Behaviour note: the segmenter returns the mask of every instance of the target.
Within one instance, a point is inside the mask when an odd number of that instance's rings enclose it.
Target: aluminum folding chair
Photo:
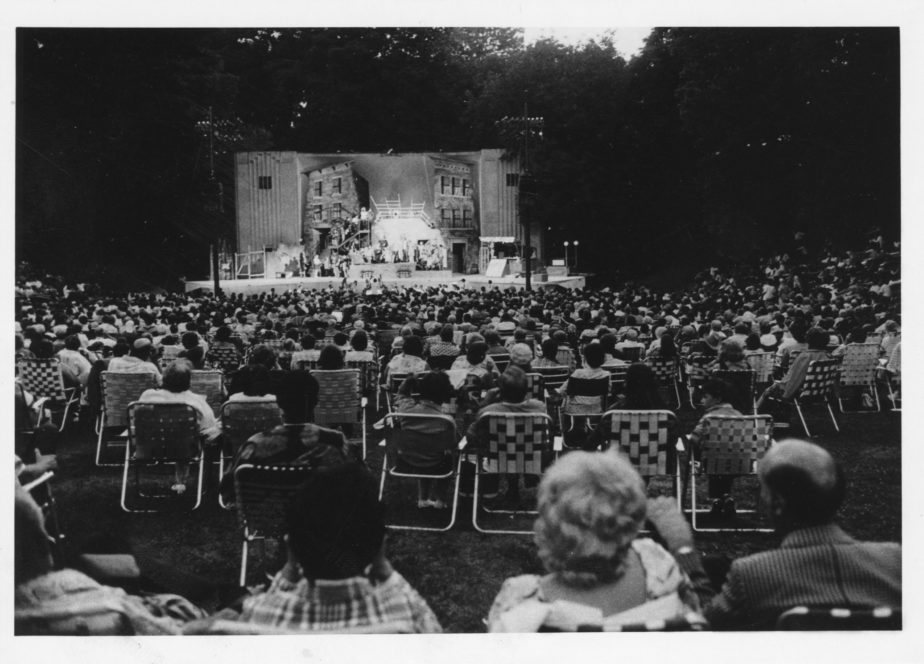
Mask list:
[[[545,414],[523,413],[494,413],[489,412],[481,415],[476,422],[476,426],[485,428],[487,444],[484,449],[471,450],[475,457],[475,473],[472,515],[473,526],[480,532],[492,534],[511,534],[532,535],[532,530],[487,529],[478,523],[480,496],[480,478],[484,474],[530,475],[541,477],[543,470],[543,453],[549,454],[553,451],[550,440],[551,430],[551,418]],[[494,513],[510,514],[515,513],[535,514],[535,511],[505,510],[493,510]],[[465,447],[465,441],[459,445]]]
[[[305,481],[314,469],[311,465],[276,465],[242,464],[234,470],[234,481],[237,511],[242,538],[242,550],[239,583],[242,587],[246,585],[249,549],[251,542],[276,539],[281,542],[286,532],[285,517],[286,511],[297,490]]]
[[[541,401],[545,401],[545,382],[544,377],[541,373],[535,372],[526,373],[527,387],[529,398],[535,399]]]
[[[831,406],[830,400],[834,395],[840,375],[840,365],[838,361],[833,359],[815,360],[810,363],[799,394],[794,398],[793,402],[807,436],[812,437],[803,413],[803,406],[815,403],[824,404],[829,414],[835,429],[839,433],[839,426]]]
[[[678,408],[682,406],[678,385],[679,376],[678,373],[678,360],[669,358],[666,359],[656,358],[645,359],[645,364],[650,367],[660,387],[669,389],[673,388]]]
[[[615,398],[625,387],[627,373],[630,364],[607,365],[605,364],[600,367],[610,373],[610,397]]]
[[[20,360],[17,364],[20,381],[24,388],[37,399],[46,399],[44,408],[63,408],[59,431],[63,431],[67,423],[71,407],[78,403],[79,397],[79,390],[75,387],[65,387],[60,363],[57,358],[29,358]]]
[[[559,411],[560,427],[562,433],[573,431],[577,420],[582,420],[589,429],[593,430],[606,410],[606,405],[610,392],[610,376],[596,379],[577,378],[571,377],[567,380],[565,397]]]
[[[876,406],[877,412],[881,410],[881,406],[876,388],[876,372],[879,367],[879,345],[875,343],[859,343],[857,344],[848,344],[842,357],[837,398],[840,411],[845,414],[842,392],[845,388],[850,389],[868,390]]]
[[[455,523],[459,497],[459,482],[462,456],[458,449],[458,435],[454,418],[447,415],[437,415],[406,413],[389,413],[383,419],[383,424],[386,428],[385,451],[383,458],[380,481],[379,500],[383,498],[387,479],[440,480],[452,480],[452,500],[449,523],[444,527],[433,527],[387,523],[388,528],[399,530],[430,531],[441,532],[450,530]],[[442,425],[441,432],[427,433],[405,428],[405,424],[412,421],[438,423]],[[431,468],[423,468],[413,462],[418,459],[429,460],[446,451],[452,451],[451,456],[446,456],[446,462]]]
[[[191,372],[190,391],[204,396],[209,406],[211,407],[216,418],[218,417],[224,400],[223,373],[218,370],[195,370]]]
[[[765,386],[770,384],[773,380],[773,373],[775,357],[775,353],[762,351],[745,355],[745,359],[755,373],[755,382],[756,386]]]
[[[361,361],[357,360],[350,360],[345,363],[346,368],[358,370],[360,379],[360,391],[364,396],[369,397],[372,389],[377,388],[378,372],[377,362],[374,360]],[[311,370],[317,370],[316,366]]]
[[[684,373],[686,387],[688,395],[688,401],[691,407],[695,409],[698,405],[695,401],[694,396],[702,386],[705,381],[709,376],[709,372],[706,367],[712,362],[714,358],[700,353],[693,353],[688,356],[682,365]]]
[[[241,366],[242,356],[239,350],[233,346],[211,346],[204,360],[208,366],[221,371],[226,376],[235,372]]]
[[[704,528],[699,525],[698,516],[707,510],[697,509],[696,482],[697,477],[733,476],[732,477],[755,475],[757,464],[772,444],[773,419],[767,415],[715,416],[706,416],[706,430],[699,442],[699,453],[690,455],[690,468],[691,526],[695,532],[773,532],[773,528]],[[755,513],[756,510],[739,510],[740,513]]]
[[[362,456],[364,460],[367,454],[366,413],[367,398],[360,393],[360,372],[355,369],[343,369],[341,370],[315,370],[310,373],[319,383],[318,400],[315,410],[314,420],[317,425],[342,425],[361,426]]]
[[[511,357],[509,353],[504,353],[502,354],[499,353],[495,354],[490,354],[488,355],[494,362],[499,372],[503,373],[509,365],[511,360]]]
[[[129,434],[125,452],[121,500],[122,510],[135,513],[158,511],[153,509],[137,509],[129,507],[127,501],[129,470],[134,467],[136,497],[151,498],[164,498],[162,494],[151,496],[141,493],[140,468],[164,464],[174,464],[181,462],[199,465],[196,500],[193,510],[197,509],[201,503],[205,462],[205,456],[200,443],[200,436],[196,409],[186,404],[175,404],[134,402],[128,407],[129,425]]]
[[[105,371],[100,374],[102,393],[102,405],[97,425],[98,438],[96,447],[95,464],[99,467],[106,466],[115,467],[123,465],[121,463],[102,463],[103,449],[117,440],[120,445],[125,445],[125,437],[120,437],[115,440],[106,440],[107,429],[117,428],[122,432],[129,426],[128,406],[139,398],[143,392],[156,387],[156,377],[149,373],[117,373]]]
[[[671,447],[677,443],[671,440],[671,433],[676,427],[676,417],[673,412],[666,410],[609,410],[603,414],[599,430],[605,447],[625,454],[641,476],[646,479],[658,476],[672,477],[674,481],[674,490],[679,503],[681,498],[679,453]]]
[[[222,433],[224,440],[224,446],[222,450],[219,468],[219,486],[224,476],[227,464],[236,457],[241,448],[252,435],[269,430],[282,423],[282,411],[276,403],[245,402],[228,401],[222,406],[221,413]],[[219,491],[219,504],[227,510],[231,505],[225,503]]]
[[[777,619],[775,629],[785,631],[869,631],[901,630],[903,625],[901,608],[881,607],[869,609],[837,608],[811,608],[804,605],[784,611]]]

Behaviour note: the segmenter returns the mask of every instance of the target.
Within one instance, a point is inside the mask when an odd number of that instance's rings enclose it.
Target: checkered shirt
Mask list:
[[[345,630],[389,623],[406,623],[409,631],[416,633],[437,633],[442,631],[438,620],[424,600],[399,573],[395,572],[384,582],[374,583],[364,577],[355,577],[339,580],[312,580],[301,578],[295,582],[288,580],[284,572],[279,572],[266,592],[245,600],[240,620],[295,631]]]

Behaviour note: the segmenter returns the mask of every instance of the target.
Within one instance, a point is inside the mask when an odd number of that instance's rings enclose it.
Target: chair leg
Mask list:
[[[807,437],[811,437],[811,434],[805,419],[798,401],[794,401],[794,404],[803,427]]]
[[[240,587],[245,587],[246,582],[248,551],[248,541],[246,533],[242,542],[242,549],[241,564],[239,582]]]
[[[129,512],[133,511],[127,507],[126,500],[128,479],[130,460],[130,445],[126,444],[122,487],[120,504],[123,510]]]
[[[201,505],[203,494],[203,486],[204,474],[206,463],[205,459],[206,455],[204,449],[200,449],[200,457],[198,477],[196,502],[192,509],[194,512]]]
[[[828,411],[830,416],[836,432],[840,431],[838,423],[831,406],[830,402],[826,402],[826,407]]]
[[[361,427],[362,425],[362,459],[365,460],[367,456],[367,417],[366,410],[364,407],[362,410]]]
[[[383,460],[381,472],[379,492],[379,500],[382,501],[384,495],[384,491],[386,479],[388,472],[387,463],[388,457],[386,449],[383,453]]]

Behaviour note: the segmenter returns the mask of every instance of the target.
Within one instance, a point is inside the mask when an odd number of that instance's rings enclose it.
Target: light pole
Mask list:
[[[566,272],[569,268],[568,255],[568,249],[570,244],[567,240],[563,242],[565,252],[565,256],[564,263],[565,261]]]
[[[576,239],[573,243],[574,249],[574,265],[575,269],[577,268],[578,260],[578,256],[577,252],[578,252],[579,241],[577,240]]]

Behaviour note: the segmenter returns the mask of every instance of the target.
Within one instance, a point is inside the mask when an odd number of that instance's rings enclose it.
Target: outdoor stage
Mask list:
[[[503,289],[525,287],[525,278],[520,276],[490,277],[483,275],[468,275],[446,271],[411,271],[409,276],[382,276],[382,284],[388,287],[426,287],[442,285],[454,285],[467,288],[496,287]],[[332,277],[292,277],[288,278],[265,278],[226,280],[220,280],[220,287],[224,293],[245,295],[267,293],[273,290],[278,293],[293,289],[312,290],[322,290],[331,287],[338,289],[343,285],[344,279]],[[570,289],[585,288],[585,278],[581,275],[561,276],[549,275],[547,281],[539,281],[534,274],[531,285],[535,289],[553,285]],[[186,293],[200,288],[207,291],[213,291],[213,282],[210,280],[186,281]],[[347,280],[348,287],[355,288],[364,284],[365,279],[351,278]],[[357,268],[368,266],[353,266]]]

